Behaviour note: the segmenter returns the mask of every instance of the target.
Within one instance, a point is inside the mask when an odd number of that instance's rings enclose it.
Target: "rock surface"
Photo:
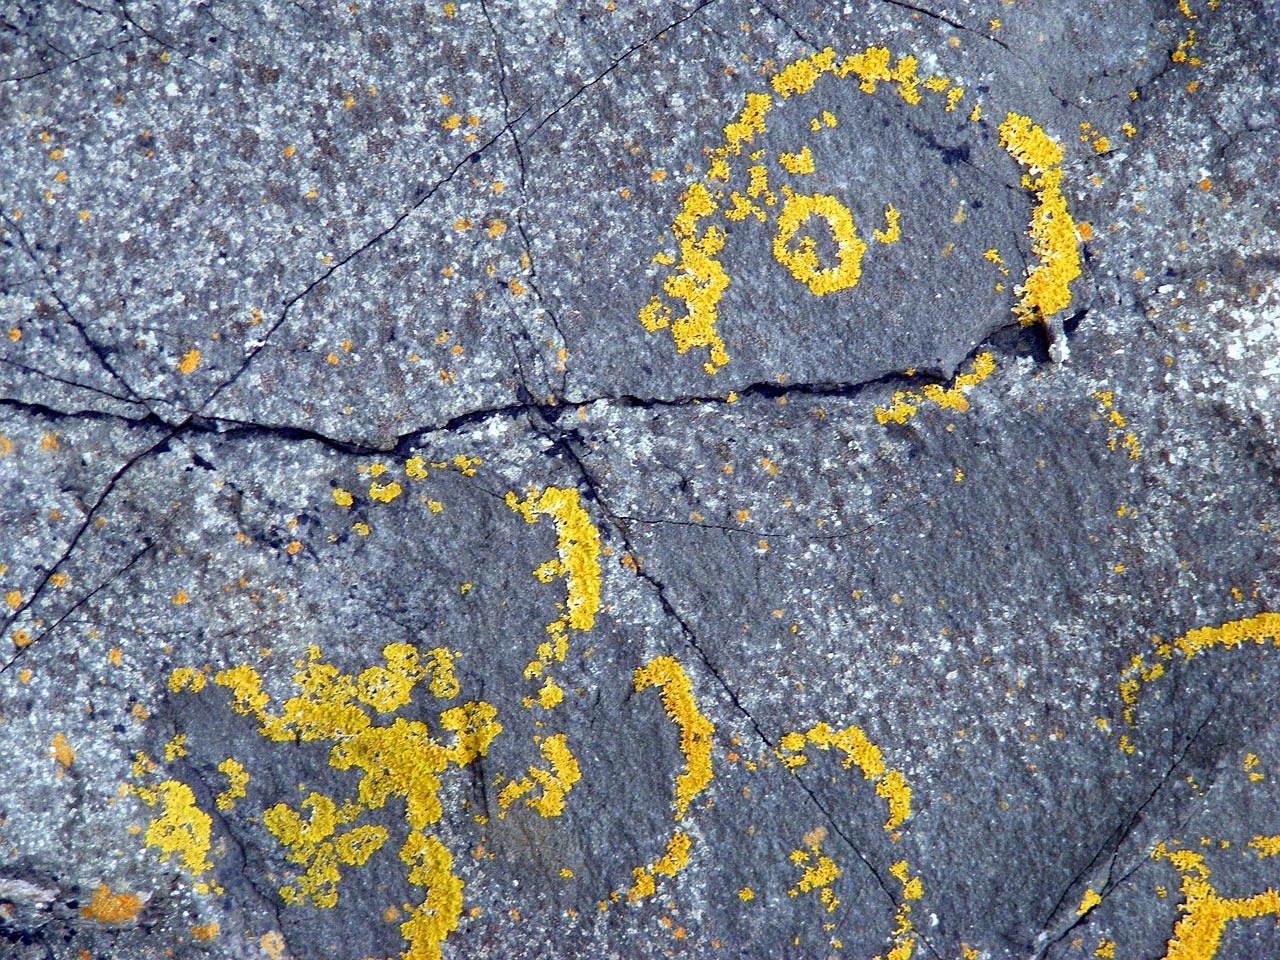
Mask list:
[[[1267,1],[860,0],[844,4],[493,3],[89,4],[60,1],[6,8],[0,29],[0,593],[5,617],[0,685],[0,953],[17,958],[713,957],[1218,958],[1280,955],[1280,495],[1280,60],[1280,13]]]

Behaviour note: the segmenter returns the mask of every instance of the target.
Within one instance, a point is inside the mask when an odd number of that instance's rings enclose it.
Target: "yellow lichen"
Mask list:
[[[580,770],[576,759],[567,746],[565,734],[558,734],[544,739],[539,748],[542,756],[550,765],[550,769],[529,767],[527,776],[508,783],[499,794],[500,817],[505,817],[505,811],[517,799],[524,796],[524,802],[544,817],[558,817],[563,810],[565,796],[580,779]],[[525,796],[534,790],[535,786],[542,786],[541,793],[531,796]]]
[[[901,860],[890,866],[889,871],[891,875],[898,879],[903,888],[903,900],[909,900],[920,899],[923,895],[923,887],[919,876],[910,876],[907,860]]]
[[[887,48],[879,47],[869,47],[861,53],[846,57],[837,70],[839,77],[852,73],[861,80],[860,88],[866,94],[874,93],[877,82],[887,82],[891,80],[889,65],[891,54]]]
[[[637,692],[652,686],[657,686],[666,713],[676,724],[679,730],[681,751],[685,759],[685,770],[675,779],[675,821],[682,819],[692,799],[709,784],[713,776],[711,760],[713,725],[700,711],[693,696],[691,683],[682,666],[671,656],[659,656],[634,672],[634,686]]]
[[[193,925],[190,929],[190,934],[194,940],[204,942],[210,942],[219,936],[221,931],[220,924],[216,921],[205,924]]]
[[[873,230],[873,236],[875,240],[883,244],[889,244],[896,243],[900,238],[900,212],[890,204],[885,207],[886,229],[882,231],[877,229]]]
[[[54,758],[63,771],[69,767],[76,757],[76,753],[65,736],[59,732],[54,735],[51,742],[51,748],[49,755]]]
[[[451,873],[452,859],[438,839],[423,829],[441,818],[441,776],[449,766],[464,767],[483,755],[502,729],[492,704],[473,701],[441,711],[436,734],[427,722],[397,717],[385,726],[375,723],[376,714],[390,714],[409,703],[414,687],[425,682],[434,698],[449,699],[459,694],[453,652],[439,646],[423,655],[411,644],[393,643],[383,647],[383,662],[351,675],[322,660],[318,648],[309,647],[292,678],[298,694],[284,701],[276,712],[256,670],[244,664],[215,673],[214,682],[230,691],[232,710],[256,718],[261,736],[276,741],[330,741],[329,765],[338,771],[353,770],[360,774],[355,800],[338,801],[312,790],[296,809],[282,802],[263,812],[262,824],[287,850],[288,860],[304,868],[278,891],[285,902],[331,907],[337,903],[343,867],[362,865],[387,842],[387,828],[355,822],[393,799],[402,803],[409,832],[399,856],[409,866],[408,882],[427,888],[426,897],[399,928],[408,945],[403,958],[439,960],[439,944],[457,924],[461,909],[462,880]],[[155,789],[135,788],[147,803],[166,803],[166,816],[154,821],[147,841],[168,853],[182,852],[194,874],[207,869],[208,817],[195,808],[190,788],[176,781],[167,781]],[[245,792],[248,776],[239,763],[229,759],[218,766],[230,783],[216,801],[224,810]],[[576,779],[565,774],[563,757],[548,749],[564,780]],[[145,776],[151,763],[140,755],[134,776]],[[463,458],[467,470],[476,461]]]
[[[548,710],[560,704],[563,699],[563,689],[555,683],[549,675],[545,680],[536,697],[526,697],[522,699],[525,707],[532,707],[535,703],[544,709]]]
[[[1155,638],[1154,656],[1159,659],[1149,666],[1142,654],[1135,654],[1121,676],[1118,687],[1126,722],[1134,726],[1143,686],[1160,678],[1165,672],[1164,663],[1172,660],[1176,652],[1187,661],[1218,648],[1230,651],[1247,643],[1280,647],[1280,613],[1268,612],[1216,626],[1207,626],[1191,630],[1171,643],[1165,643]],[[1125,736],[1123,746],[1127,746],[1132,742]]]
[[[733,191],[729,196],[733,207],[725,212],[726,219],[736,222],[744,220],[749,215],[753,216],[762,223],[766,220],[766,212],[737,191]]]
[[[600,537],[587,512],[581,507],[577,489],[549,486],[520,500],[512,493],[507,494],[506,503],[513,510],[521,514],[527,523],[536,523],[539,516],[549,516],[555,521],[558,560],[551,561],[547,567],[566,580],[568,593],[564,626],[579,631],[591,630],[600,605]],[[554,634],[559,631],[548,626],[548,632]]]
[[[834,52],[830,47],[810,57],[793,62],[771,77],[770,82],[775,91],[785,100],[791,96],[807,93],[813,86],[822,73],[832,71],[834,64]]]
[[[463,903],[463,881],[452,873],[452,857],[447,848],[435,837],[412,831],[400,851],[400,858],[409,868],[408,881],[429,891],[423,901],[409,910],[409,917],[398,929],[409,947],[401,956],[402,960],[441,960],[440,944],[458,925]]]
[[[1114,452],[1123,446],[1130,460],[1140,459],[1141,453],[1140,446],[1135,435],[1131,432],[1125,432],[1127,422],[1123,415],[1113,407],[1113,393],[1109,391],[1100,391],[1093,394],[1093,398],[1098,400],[1108,425],[1108,449]]]
[[[299,813],[282,802],[263,812],[262,823],[289,851],[286,859],[307,868],[293,883],[281,886],[279,892],[285,903],[290,905],[311,902],[320,907],[334,907],[338,900],[339,865],[361,865],[386,842],[387,830],[380,826],[356,826],[338,835],[337,829],[348,824],[362,812],[362,807],[348,802],[339,807],[329,798],[312,791],[302,802],[301,810],[311,810],[305,821]]]
[[[591,630],[600,607],[600,541],[599,532],[582,506],[576,489],[549,486],[540,491],[535,489],[522,501],[510,492],[505,496],[508,507],[523,516],[527,523],[536,523],[540,515],[553,518],[557,537],[557,556],[535,568],[534,575],[544,583],[559,577],[565,579],[567,596],[560,615],[545,628],[549,638],[536,647],[536,657],[527,664],[524,674],[527,679],[539,678],[552,663],[564,661],[568,651],[568,631],[573,630],[585,632]],[[552,683],[553,690],[545,686],[536,699],[525,698],[525,707],[530,707],[536,702],[548,709],[561,701],[554,691],[560,689]]]
[[[718,152],[721,157],[740,154],[742,146],[753,142],[755,135],[765,133],[764,117],[772,107],[772,97],[767,94],[749,93],[744,97],[744,106],[736,119],[724,128],[724,145]]]
[[[1266,836],[1260,836],[1253,837],[1249,843],[1249,847],[1258,850],[1258,858],[1264,858],[1270,856],[1275,856],[1280,857],[1280,835]]]
[[[1151,854],[1154,859],[1167,861],[1180,873],[1183,901],[1179,908],[1182,915],[1175,925],[1164,960],[1213,960],[1228,922],[1271,915],[1280,919],[1280,894],[1272,888],[1251,896],[1232,898],[1221,897],[1209,881],[1210,873],[1202,854],[1189,850],[1171,849],[1161,842]]]
[[[154,788],[138,787],[134,790],[140,798],[150,806],[160,805],[162,812],[150,822],[144,837],[146,844],[160,849],[160,859],[166,863],[175,854],[184,870],[197,878],[212,868],[207,858],[210,847],[211,818],[198,807],[192,790],[183,782],[167,779]]]
[[[177,734],[168,742],[164,745],[163,750],[165,760],[171,762],[178,757],[184,757],[188,754],[185,743],[186,739],[186,734]]]
[[[760,165],[754,165],[747,168],[748,179],[747,196],[756,199],[763,199],[767,206],[772,206],[776,204],[776,197],[769,188],[767,167]]]
[[[1260,645],[1270,642],[1272,646],[1280,647],[1280,613],[1263,613],[1256,616],[1226,623],[1218,627],[1204,627],[1193,630],[1174,641],[1174,646],[1181,651],[1187,660],[1208,650],[1218,647],[1229,650],[1248,642]]]
[[[884,424],[891,422],[902,424],[915,415],[924,402],[932,403],[940,408],[962,412],[969,410],[968,391],[991,375],[995,369],[994,357],[989,353],[983,353],[976,356],[969,372],[958,374],[949,388],[944,388],[936,384],[925,384],[918,391],[895,391],[890,406],[873,408],[877,423]]]
[[[458,454],[450,462],[464,477],[471,477],[475,475],[475,467],[482,464],[481,458],[475,457],[468,457],[462,454]]]
[[[815,169],[812,154],[806,145],[797,153],[778,153],[778,163],[791,174],[800,175],[812,173]]]
[[[1029,269],[1024,282],[1015,289],[1021,299],[1014,309],[1014,315],[1024,324],[1046,321],[1068,306],[1071,299],[1069,284],[1080,275],[1080,261],[1074,224],[1061,191],[1062,171],[1060,167],[1063,157],[1061,148],[1027,117],[1009,113],[999,127],[1000,143],[1021,166],[1028,168],[1031,178],[1029,182],[1037,200],[1030,226],[1031,252],[1040,262]]]
[[[899,881],[903,888],[903,896],[895,912],[896,927],[893,933],[893,946],[886,955],[886,960],[909,960],[913,953],[916,938],[912,935],[913,925],[910,916],[913,908],[908,901],[918,899],[923,895],[919,877],[910,877],[907,861],[903,860],[892,865],[889,870],[890,874]]]
[[[876,794],[886,801],[889,817],[884,826],[884,830],[893,831],[910,816],[911,789],[906,785],[904,776],[897,769],[890,769],[876,784]]]
[[[389,503],[402,493],[402,489],[399,483],[393,481],[387,484],[382,484],[375,481],[371,483],[368,493],[370,499],[383,503]]]
[[[794,887],[788,890],[788,895],[792,897],[815,890],[819,890],[819,898],[827,913],[834,912],[841,902],[833,893],[833,884],[841,876],[841,871],[832,859],[821,852],[820,845],[826,831],[819,829],[806,838],[808,849],[795,849],[788,859],[804,868],[802,875]]]
[[[1082,916],[1087,913],[1103,901],[1099,893],[1091,889],[1086,889],[1079,906],[1077,910],[1077,915]]]
[[[634,902],[653,895],[656,891],[656,876],[661,875],[673,877],[687,865],[692,842],[688,834],[677,830],[669,840],[664,855],[649,866],[633,868],[633,884],[627,894],[628,899]]]
[[[729,234],[712,220],[720,216],[728,226],[753,218],[763,223],[779,199],[769,188],[764,149],[749,150],[746,191],[720,189],[733,178],[735,161],[766,132],[766,116],[776,106],[772,95],[750,93],[736,119],[724,127],[721,145],[704,150],[709,162],[702,179],[689,183],[670,228],[680,255],[662,249],[652,261],[675,268],[663,279],[663,294],[654,295],[639,312],[640,323],[650,332],[669,329],[679,354],[696,347],[708,350],[704,370],[713,375],[730,359],[717,329],[718,305],[731,280],[719,256]],[[774,257],[817,296],[852,287],[860,278],[860,259],[866,247],[854,234],[852,216],[836,198],[815,196],[782,204],[773,247]],[[925,93],[945,100],[945,110],[955,110],[965,91],[944,77],[920,77],[916,58],[907,55],[892,63],[888,49],[872,47],[837,62],[831,47],[786,65],[769,78],[779,102],[810,94],[825,73],[841,79],[853,76],[865,94],[875,94],[878,83],[891,83],[906,102],[917,105]],[[1016,313],[1028,321],[1048,317],[1067,302],[1058,295],[1078,272],[1076,252],[1061,245],[1064,224],[1073,233],[1059,187],[1061,175],[1056,162],[1025,183],[1038,195],[1030,234],[1042,268],[1029,272]],[[787,246],[801,224],[815,214],[827,219],[837,251],[837,263],[824,269],[818,262],[816,240],[802,236],[794,250]],[[1008,150],[1024,164],[1037,158],[1039,127],[1015,128],[1007,120],[1002,129]],[[775,154],[779,168],[799,176],[814,171],[814,159],[807,145]],[[895,209],[889,207],[886,230],[874,232],[878,241],[889,244],[898,238]],[[838,122],[830,111],[822,111],[821,118],[809,117],[809,129],[815,133]],[[780,191],[790,199],[794,194],[784,185]],[[981,117],[976,104],[970,119]]]
[[[668,275],[663,290],[673,299],[683,301],[686,309],[684,316],[676,317],[655,295],[640,313],[640,321],[650,332],[670,327],[678,352],[682,354],[695,347],[708,347],[711,372],[729,361],[723,342],[716,332],[717,311],[716,306],[730,280],[721,263],[713,257],[723,246],[724,232],[712,226],[696,237],[682,237],[680,241],[681,259],[677,267],[682,273]]]
[[[880,748],[870,741],[857,726],[851,725],[835,731],[826,721],[818,723],[803,733],[796,731],[785,734],[779,742],[779,756],[784,766],[792,770],[808,762],[802,751],[810,744],[822,750],[836,750],[845,755],[841,765],[847,769],[856,764],[865,779],[873,781],[878,796],[885,800],[889,815],[883,829],[894,832],[910,815],[911,791],[900,771],[886,768]]]
[[[215,803],[219,810],[228,811],[234,808],[236,800],[245,796],[249,775],[240,763],[232,758],[227,758],[218,765],[218,770],[228,778],[228,786],[216,796]]]

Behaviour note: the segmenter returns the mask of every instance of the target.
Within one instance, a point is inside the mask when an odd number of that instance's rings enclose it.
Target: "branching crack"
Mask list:
[[[1115,828],[1090,859],[1069,882],[1047,916],[1037,940],[1034,960],[1044,960],[1049,950],[1065,939],[1080,926],[1090,921],[1089,913],[1075,917],[1055,934],[1049,933],[1048,927],[1068,903],[1072,894],[1101,861],[1107,860],[1105,877],[1098,894],[1103,899],[1120,886],[1146,862],[1142,858],[1116,878],[1115,873],[1116,863],[1125,842],[1134,832],[1146,810],[1164,790],[1184,762],[1191,749],[1199,740],[1216,713],[1217,703],[1201,720],[1189,738],[1142,800]]]
[[[139,41],[141,37],[131,36],[103,47],[99,47],[82,54],[29,73],[9,76],[0,78],[0,83],[19,83],[35,79],[57,71],[79,64],[115,50],[120,47]]]
[[[998,45],[1006,50],[1010,49],[1006,43],[989,34],[971,27],[956,19],[921,6],[900,0],[879,0],[881,2],[920,14],[947,24],[955,29],[974,34]]]
[[[75,316],[60,294],[41,259],[16,220],[6,213],[0,213],[0,218],[8,229],[12,230],[24,252],[38,271],[50,295],[70,325],[95,357],[104,371],[123,387],[132,400],[154,413],[143,398],[115,368],[108,357],[106,348],[90,337],[80,320]]]
[[[521,202],[515,209],[515,223],[528,263],[527,284],[554,328],[562,348],[567,348],[566,338],[555,311],[549,306],[539,286],[537,262],[527,228],[525,209],[530,200],[529,172],[520,136],[516,130],[508,87],[509,75],[504,47],[497,27],[493,20],[486,0],[482,0],[481,7],[493,38],[493,45],[500,72],[499,88],[503,101],[504,125],[510,137],[518,171]],[[509,309],[520,325],[532,353],[536,354],[537,348],[523,320],[514,309]],[[559,393],[563,395],[566,390],[567,371],[562,364]]]
[[[76,611],[134,567],[154,546],[149,540],[142,548],[134,552],[126,563],[91,590],[80,597],[51,623],[44,627],[39,634],[32,639],[31,643],[17,650],[0,668],[1,676],[21,660],[38,643],[61,627]],[[38,586],[31,599],[16,611],[10,619],[5,629],[28,607],[34,603],[49,581],[49,579],[68,558],[75,544],[74,540],[63,555]]]
[[[533,139],[547,123],[571,105],[580,96],[592,87],[604,80],[633,55],[670,31],[682,25],[697,15],[717,0],[700,0],[697,4],[680,17],[665,26],[633,44],[617,57],[602,71],[589,80],[565,100],[540,119],[527,136],[527,140]]]
[[[197,413],[204,410],[225,390],[242,376],[279,328],[284,324],[293,308],[319,286],[340,270],[380,244],[441,189],[449,183],[472,157],[478,155],[498,141],[508,129],[504,126],[471,154],[457,159],[444,176],[427,187],[420,189],[414,201],[388,224],[351,251],[330,263],[323,272],[285,302],[278,317],[274,320],[248,354],[239,368],[208,395],[198,409]]]
[[[779,745],[774,742],[742,701],[734,687],[720,671],[689,621],[677,608],[663,582],[641,566],[635,571],[638,578],[649,586],[666,616],[677,625],[683,639],[724,692],[735,709],[745,719],[761,742],[771,751],[777,751]],[[598,483],[566,434],[537,407],[530,405],[526,410],[531,426],[561,452],[577,472],[596,506],[618,536],[626,550],[635,555],[628,528],[628,518],[613,511],[602,495]],[[807,798],[820,812],[830,825],[833,832],[854,854],[875,880],[891,905],[896,907],[897,901],[892,882],[874,863],[843,827],[836,815],[806,782],[802,773],[797,772],[794,779]],[[920,940],[934,956],[941,960],[941,955],[924,936],[920,934]]]
[[[78,389],[83,389],[126,404],[146,406],[138,401],[123,394],[116,393],[96,386],[69,379],[8,358],[0,357],[0,363],[24,372],[58,383]],[[52,413],[56,412],[49,408],[44,409]],[[9,402],[6,397],[1,402]]]
[[[816,39],[807,36],[803,33],[788,19],[772,6],[767,3],[761,3],[760,6],[764,11],[776,20],[786,26],[797,39],[815,50],[819,49],[820,45]]]
[[[82,539],[93,523],[97,515],[121,480],[138,464],[154,452],[162,448],[177,434],[177,430],[171,430],[145,449],[133,455],[113,473],[73,534],[58,559],[46,570],[30,596],[11,612],[0,627],[0,635],[6,633],[25,612],[38,602],[49,589],[52,577],[66,565]],[[48,636],[53,627],[46,629],[30,644],[22,649],[0,668],[1,674],[15,663],[41,639]],[[105,586],[108,580],[78,601],[65,613],[70,613]],[[130,568],[143,554],[137,554],[124,569]]]
[[[136,20],[131,13],[123,0],[114,0],[118,11],[116,15],[154,43],[196,65],[207,72],[211,72],[208,66],[182,48],[180,44],[164,38],[153,30],[149,30]]]

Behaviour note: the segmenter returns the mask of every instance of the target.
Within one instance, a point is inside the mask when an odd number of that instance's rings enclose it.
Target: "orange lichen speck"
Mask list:
[[[105,884],[99,884],[95,889],[89,903],[79,909],[79,914],[86,919],[105,924],[118,924],[131,922],[136,919],[143,906],[143,900],[133,893],[112,893],[109,886]]]

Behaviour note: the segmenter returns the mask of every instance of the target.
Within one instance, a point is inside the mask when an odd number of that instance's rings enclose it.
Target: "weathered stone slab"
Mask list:
[[[1280,735],[1272,708],[1280,661],[1277,338],[1280,334],[1274,10],[1237,3],[916,3],[519,6],[484,3],[87,6],[61,2],[7,12],[0,23],[0,595],[5,615],[0,676],[0,952],[20,958],[754,957],[1220,958],[1277,953]]]

